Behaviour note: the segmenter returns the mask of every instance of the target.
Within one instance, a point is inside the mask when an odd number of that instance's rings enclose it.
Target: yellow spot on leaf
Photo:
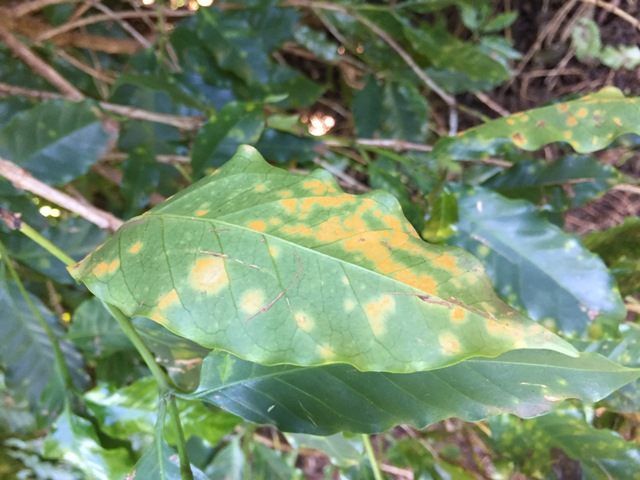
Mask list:
[[[308,332],[313,329],[314,325],[314,320],[310,315],[305,312],[296,312],[294,315],[294,319],[298,327],[304,331]]]
[[[280,247],[276,246],[269,246],[269,251],[270,255],[274,258],[278,258],[281,252],[281,251]]]
[[[293,196],[293,192],[290,190],[285,190],[278,192],[278,194],[277,195],[282,198],[289,198]]]
[[[529,116],[525,114],[526,115],[523,115],[519,116],[519,118],[520,122],[525,122],[529,121]]]
[[[295,199],[286,199],[281,201],[280,200],[280,204],[284,207],[284,209],[291,213],[295,211],[299,202]]]
[[[564,133],[564,137],[567,141],[568,140],[572,138],[572,132],[570,131],[565,131]]]
[[[346,313],[350,313],[355,308],[356,304],[356,302],[352,299],[345,299],[343,303],[343,307]]]
[[[613,117],[612,119],[614,123],[618,126],[622,126],[622,121],[617,117]]]
[[[364,306],[364,310],[374,336],[378,337],[386,332],[386,322],[390,315],[394,314],[396,307],[396,303],[394,297],[384,293],[379,299],[368,302]]]
[[[245,292],[244,292],[240,299],[240,307],[244,313],[248,314],[252,314],[259,310],[265,305],[265,294],[263,290],[259,289],[251,289]]]
[[[178,293],[174,288],[165,295],[159,299],[157,308],[160,310],[163,310],[170,306],[179,302],[179,297]]]
[[[433,260],[434,265],[441,267],[449,271],[454,274],[458,274],[459,270],[456,265],[455,258],[449,255],[445,254]]]
[[[527,142],[526,138],[520,133],[518,132],[514,134],[511,138],[516,145],[520,147],[526,144]]]
[[[443,350],[445,354],[458,354],[461,350],[461,346],[459,341],[453,334],[449,333],[445,333],[438,336],[438,341]]]
[[[463,322],[466,318],[466,313],[464,309],[460,307],[454,307],[452,310],[451,314],[451,318],[453,322],[459,323]]]
[[[201,217],[205,215],[210,211],[205,209],[201,209],[197,211],[196,211],[195,215],[199,217]]]
[[[580,118],[585,118],[588,114],[588,110],[585,108],[581,108],[576,112],[576,116]]]
[[[566,125],[570,127],[571,127],[575,126],[578,122],[578,120],[573,116],[568,116],[567,118]]]
[[[510,118],[507,118],[506,121],[507,124],[510,125],[514,125],[516,123],[514,119]]]
[[[141,249],[143,244],[142,243],[138,241],[131,246],[128,251],[133,254],[135,254],[139,253]]]
[[[260,220],[255,220],[257,221],[252,221],[247,224],[247,227],[253,230],[260,231],[265,231],[267,226],[265,222]]]
[[[118,259],[114,259],[109,263],[104,262],[100,262],[93,268],[92,273],[97,277],[102,277],[107,274],[112,274],[117,270],[120,265],[120,261]]]
[[[189,283],[191,287],[198,291],[210,294],[217,293],[228,284],[228,278],[223,259],[218,257],[213,257],[209,258],[201,258],[197,260],[194,267],[189,276]]]
[[[328,189],[326,184],[319,180],[307,180],[303,182],[303,188],[310,191],[316,195],[322,195],[326,193]]]
[[[335,352],[330,348],[326,346],[319,346],[318,349],[318,354],[325,360],[330,360],[334,358],[335,356]]]
[[[264,191],[266,187],[262,184],[255,186],[255,191],[260,193]]]
[[[559,111],[563,113],[567,112],[569,110],[569,106],[565,103],[561,103],[557,105],[558,112]]]

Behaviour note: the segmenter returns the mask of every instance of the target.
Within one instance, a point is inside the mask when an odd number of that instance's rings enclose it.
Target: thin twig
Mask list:
[[[99,209],[87,203],[81,202],[53,188],[37,179],[24,169],[7,160],[0,158],[0,175],[10,181],[16,188],[30,192],[74,213],[100,227],[115,231],[122,225],[123,221],[114,216],[110,213]]]
[[[620,184],[613,187],[611,187],[615,190],[623,191],[626,192],[638,195],[640,195],[640,186],[633,185],[627,184]]]
[[[594,5],[615,15],[622,19],[640,31],[640,20],[634,17],[628,13],[616,6],[608,2],[601,0],[579,0],[585,3]]]
[[[17,39],[0,25],[0,38],[11,50],[15,55],[38,74],[61,92],[68,98],[74,100],[82,100],[84,97],[82,93],[43,60]]]
[[[21,4],[12,9],[14,17],[20,17],[25,15],[34,11],[40,10],[48,6],[63,3],[76,3],[82,0],[32,0],[32,1]]]
[[[66,23],[51,29],[39,35],[36,40],[39,41],[44,41],[74,29],[85,26],[109,20],[122,19],[132,19],[143,18],[149,16],[154,17],[160,14],[152,11],[148,12],[142,12],[124,11],[122,12],[112,12],[112,15],[102,14],[81,18],[75,21]],[[196,12],[185,10],[171,10],[167,9],[160,12],[167,17],[182,17],[191,16]]]
[[[203,122],[202,117],[176,116],[149,111],[127,106],[103,102],[98,103],[102,109],[131,119],[144,120],[168,125],[188,131],[193,131],[198,129]],[[6,84],[0,82],[0,96],[14,95],[45,100],[63,98],[63,96],[52,92],[37,90]]]
[[[109,17],[109,18],[117,23],[127,32],[139,43],[145,48],[148,48],[152,45],[150,41],[141,34],[127,22],[124,19],[117,17],[113,11],[98,1],[94,1],[92,4],[95,8],[99,10]]]

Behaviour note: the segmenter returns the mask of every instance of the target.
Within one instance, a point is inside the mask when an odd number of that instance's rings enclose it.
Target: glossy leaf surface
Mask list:
[[[0,277],[0,309],[2,316],[0,323],[0,361],[6,376],[6,383],[17,393],[28,400],[33,410],[44,417],[52,416],[58,413],[62,407],[68,392],[61,372],[56,368],[54,349],[51,340],[36,315],[46,322],[55,335],[60,335],[57,339],[72,377],[78,387],[83,388],[88,382],[82,359],[74,345],[61,338],[63,331],[53,313],[34,295],[28,292],[25,299],[15,282],[6,280]]]
[[[596,354],[584,354],[575,358],[551,352],[521,350],[507,353],[494,359],[475,359],[441,369],[405,374],[361,372],[348,365],[339,364],[312,368],[289,366],[268,367],[250,363],[227,354],[212,352],[204,361],[200,388],[188,397],[206,400],[248,420],[260,423],[274,423],[280,430],[326,435],[341,431],[366,433],[379,432],[400,424],[409,424],[420,428],[454,416],[467,421],[477,421],[499,413],[510,412],[522,417],[537,416],[549,411],[565,399],[576,398],[586,401],[595,401],[640,376],[638,371],[619,366]]]
[[[182,480],[178,453],[174,450],[162,439],[158,439],[145,453],[135,466],[134,470],[127,475],[126,480]],[[206,480],[211,477],[206,476],[202,471],[191,465],[191,470],[194,480]]]
[[[554,142],[566,142],[579,153],[587,153],[602,149],[610,144],[615,138],[626,133],[640,133],[640,98],[626,98],[620,90],[612,87],[606,87],[596,93],[571,101],[564,102],[515,114],[509,117],[497,119],[460,133],[457,137],[446,137],[438,141],[434,148],[434,155],[459,160],[482,158],[499,154],[507,146],[514,146],[527,150],[536,150],[545,145]]]
[[[101,248],[69,270],[101,299],[122,309],[127,315],[149,317],[173,332],[203,346],[225,350],[256,363],[311,365],[344,362],[363,370],[414,371],[449,365],[473,356],[493,356],[520,348],[550,349],[571,355],[575,353],[568,344],[498,300],[477,260],[461,249],[425,244],[402,216],[400,206],[393,196],[379,191],[356,197],[342,192],[329,174],[321,170],[303,177],[269,166],[252,147],[243,147],[225,167],[126,225]]]
[[[18,113],[0,132],[0,155],[26,169],[39,179],[50,184],[64,184],[87,172],[107,151],[114,132],[108,132],[100,119],[94,111],[95,107],[89,102],[78,103],[69,101],[55,100],[40,105],[32,109]]]
[[[577,238],[563,231],[543,218],[530,203],[520,200],[509,200],[494,192],[479,187],[462,193],[459,199],[459,214],[458,235],[450,241],[475,253],[484,263],[491,277],[495,280],[497,290],[512,304],[525,309],[532,319],[550,321],[565,333],[585,333],[591,322],[598,322],[613,332],[617,331],[617,324],[624,319],[624,306],[611,275],[600,258],[594,255],[581,245]]]

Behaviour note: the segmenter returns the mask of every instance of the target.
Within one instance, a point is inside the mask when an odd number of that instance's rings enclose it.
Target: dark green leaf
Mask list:
[[[460,221],[457,228],[458,235],[452,238],[451,242],[472,252],[482,260],[498,291],[511,304],[525,309],[529,317],[539,321],[549,322],[567,334],[584,334],[591,323],[596,322],[610,332],[617,332],[617,324],[624,319],[624,306],[612,277],[601,260],[583,247],[577,238],[553,225],[543,218],[530,203],[520,200],[509,200],[493,192],[478,187],[461,193],[459,200]]]
[[[16,392],[18,397],[26,398],[35,412],[42,417],[53,417],[62,407],[68,393],[63,376],[56,366],[54,349],[50,339],[36,315],[40,316],[58,338],[57,339],[69,370],[77,386],[81,389],[89,382],[81,357],[71,343],[61,338],[63,332],[58,320],[46,306],[36,297],[28,292],[25,299],[15,282],[0,278],[0,311],[3,312],[0,324],[0,359],[5,372],[7,385]]]
[[[202,172],[205,167],[219,167],[231,157],[239,146],[244,143],[256,143],[260,137],[264,128],[264,118],[261,106],[256,104],[233,103],[226,106],[204,125],[200,129],[196,138],[192,154],[192,165],[195,172]]]
[[[573,355],[567,343],[505,305],[495,295],[476,258],[461,249],[425,244],[402,216],[401,207],[393,196],[379,191],[360,196],[345,194],[327,172],[319,170],[304,177],[269,166],[252,147],[242,147],[234,158],[214,174],[125,225],[112,239],[69,271],[101,299],[122,309],[128,315],[149,317],[175,333],[208,348],[220,348],[257,363],[315,365],[344,361],[361,369],[406,372],[434,368],[477,356],[495,356],[515,348],[546,348]]]
[[[520,161],[508,169],[485,182],[483,185],[497,191],[508,198],[522,198],[537,204],[545,204],[557,211],[562,211],[578,207],[603,194],[616,183],[620,180],[621,176],[613,167],[600,162],[594,157],[583,155],[568,155],[552,162],[548,162],[540,160]]]
[[[0,156],[5,158],[28,170],[37,178],[52,185],[64,184],[85,173],[106,153],[113,138],[113,132],[109,132],[95,112],[95,106],[90,102],[74,102],[59,100],[53,100],[17,114],[0,131]]]
[[[614,227],[602,232],[593,232],[584,237],[585,246],[602,257],[617,280],[622,295],[634,295],[640,292],[640,248],[640,218],[636,217],[626,218],[622,225]]]
[[[442,369],[406,374],[361,372],[348,365],[337,364],[320,367],[298,367],[287,365],[268,367],[251,363],[224,353],[213,352],[204,360],[201,384],[197,391],[187,396],[208,401],[248,420],[259,423],[274,423],[280,430],[325,435],[341,431],[367,433],[379,432],[400,424],[409,424],[421,428],[447,418],[457,417],[467,421],[477,421],[499,413],[510,412],[522,417],[532,417],[548,412],[565,399],[574,398],[593,402],[640,376],[639,371],[619,366],[596,354],[582,354],[579,359],[548,351],[530,351],[522,350],[508,353],[493,359],[473,359]]]
[[[560,449],[571,459],[578,461],[581,471],[573,471],[571,478],[596,479],[638,478],[637,472],[640,472],[640,449],[633,442],[627,442],[614,432],[595,428],[588,424],[576,411],[567,411],[553,413],[536,419],[521,421],[507,417],[500,417],[490,422],[491,429],[499,450],[504,455],[510,455],[524,474],[552,475],[552,459],[553,449]]]

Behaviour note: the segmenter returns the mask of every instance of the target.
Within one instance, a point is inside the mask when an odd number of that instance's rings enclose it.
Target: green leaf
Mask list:
[[[457,224],[459,220],[457,199],[454,193],[445,188],[440,194],[430,208],[426,215],[427,219],[421,237],[430,242],[437,243],[442,242],[446,240],[455,233]]]
[[[344,434],[340,433],[329,436],[319,436],[300,433],[291,433],[285,435],[289,444],[298,449],[302,448],[313,449],[321,451],[328,456],[332,464],[341,468],[347,468],[353,466],[357,466],[361,461],[364,449],[360,440],[356,438],[349,438]]]
[[[402,216],[400,206],[393,196],[379,191],[360,196],[345,194],[327,172],[319,170],[304,177],[271,167],[252,147],[243,147],[223,168],[143,215],[131,220],[100,249],[69,270],[101,299],[122,309],[127,315],[149,317],[175,333],[208,348],[219,348],[256,363],[312,365],[345,362],[363,370],[414,371],[449,365],[474,356],[495,356],[507,351],[524,348],[551,349],[573,356],[574,351],[566,342],[504,305],[495,295],[477,260],[461,249],[425,244]]]
[[[576,21],[571,32],[572,45],[575,49],[576,58],[581,61],[592,61],[600,56],[602,45],[599,27],[594,20],[583,16]]]
[[[73,344],[61,338],[63,331],[58,320],[48,308],[35,296],[28,292],[26,299],[15,282],[0,278],[0,311],[3,312],[0,324],[0,360],[6,376],[7,385],[17,393],[19,398],[26,398],[35,412],[41,417],[53,417],[62,407],[68,393],[62,373],[56,368],[53,346],[42,325],[35,315],[40,315],[56,336],[68,368],[76,385],[81,389],[87,384],[89,379],[84,369],[82,358],[78,353]]]
[[[591,479],[595,480],[605,478],[638,478],[637,474],[640,470],[640,450],[634,443],[626,441],[613,431],[595,428],[587,423],[576,411],[556,412],[533,420],[520,421],[506,417],[500,417],[490,422],[492,436],[496,441],[499,452],[514,459],[517,465],[525,474],[542,473],[546,479],[552,472],[553,463],[551,456],[553,449],[560,449],[571,459],[578,461],[582,471],[572,473],[576,478]]]
[[[138,462],[132,472],[127,476],[127,480],[182,480],[180,472],[180,464],[178,454],[162,439],[158,439],[145,453]],[[206,480],[211,477],[206,476],[202,471],[191,465],[191,469],[194,480]]]
[[[221,449],[210,466],[206,468],[205,472],[209,478],[215,479],[222,478],[225,480],[244,480],[249,477],[245,473],[245,469],[248,469],[248,463],[240,443],[240,438],[236,436],[225,446]]]
[[[94,297],[85,301],[78,306],[73,315],[72,321],[66,336],[78,348],[94,357],[107,357],[117,352],[128,351],[134,348],[130,341],[105,308],[100,300]]]
[[[195,172],[202,172],[204,168],[208,166],[219,167],[230,158],[238,147],[244,143],[256,143],[260,137],[264,128],[264,120],[261,106],[256,104],[231,103],[218,112],[214,117],[201,127],[196,138],[192,154],[192,165]]]
[[[581,351],[598,353],[621,365],[635,368],[640,367],[640,327],[632,323],[626,323],[620,327],[621,339],[606,339],[593,342],[573,342]],[[633,413],[640,410],[640,381],[636,380],[613,393],[605,399],[605,403],[609,409],[619,412]]]
[[[128,452],[122,448],[106,449],[100,443],[97,432],[89,421],[70,412],[66,407],[64,412],[57,420],[55,429],[45,438],[44,453],[46,457],[62,459],[75,466],[84,472],[87,479],[110,480],[123,477],[131,468],[131,462]]]
[[[640,293],[640,250],[638,246],[640,242],[640,217],[630,217],[621,225],[614,227],[602,232],[593,232],[587,235],[583,239],[586,247],[600,256],[610,268],[618,283],[621,293],[625,296]]]
[[[204,361],[200,388],[186,397],[208,401],[247,420],[259,423],[273,423],[281,430],[327,436],[339,431],[366,433],[380,432],[399,424],[408,424],[421,428],[447,418],[457,417],[467,421],[477,421],[501,413],[510,412],[522,417],[532,417],[548,412],[566,399],[575,398],[591,403],[640,376],[639,371],[622,367],[597,354],[583,354],[577,359],[553,352],[520,350],[507,353],[493,359],[478,358],[440,369],[406,374],[359,371],[348,365],[338,364],[319,367],[299,367],[288,365],[270,367],[254,364],[221,352],[212,352]]]
[[[539,205],[544,204],[556,211],[563,211],[580,206],[601,195],[619,181],[622,176],[612,167],[602,163],[593,157],[584,155],[566,155],[552,162],[539,160],[525,161],[519,161],[511,167],[483,183],[483,187],[488,187],[509,198],[522,198]]]
[[[610,144],[616,137],[628,133],[640,133],[640,98],[626,98],[621,91],[613,87],[605,87],[598,92],[575,100],[518,113],[511,116],[494,120],[460,133],[457,137],[443,137],[435,144],[433,154],[437,157],[458,160],[477,159],[497,155],[514,145],[525,150],[536,150],[547,144],[554,142],[566,142],[579,153],[587,153],[602,149]]]
[[[617,332],[617,324],[624,319],[625,309],[612,277],[599,257],[592,254],[581,245],[578,239],[545,220],[529,202],[518,200],[509,200],[494,192],[477,187],[461,193],[458,204],[460,219],[457,229],[458,235],[450,241],[476,254],[483,262],[497,289],[511,304],[525,309],[529,317],[539,321],[550,322],[568,334],[584,334],[591,323],[596,322],[610,331]]]
[[[115,133],[109,132],[95,112],[96,107],[90,102],[75,102],[59,100],[53,100],[16,114],[11,121],[0,130],[0,156],[5,158],[28,170],[37,178],[52,185],[64,184],[85,173],[106,153]]]
[[[104,432],[115,438],[126,440],[137,438],[137,444],[145,444],[144,437],[151,439],[154,433],[158,409],[158,387],[152,377],[144,377],[128,386],[117,390],[107,385],[100,385],[84,395],[88,405],[101,425]],[[180,412],[181,421],[186,439],[192,436],[199,436],[207,441],[214,446],[240,422],[239,418],[226,412],[207,409],[201,402],[178,400],[177,404]],[[167,417],[164,431],[166,440],[171,444],[177,443],[177,436],[172,424]]]

